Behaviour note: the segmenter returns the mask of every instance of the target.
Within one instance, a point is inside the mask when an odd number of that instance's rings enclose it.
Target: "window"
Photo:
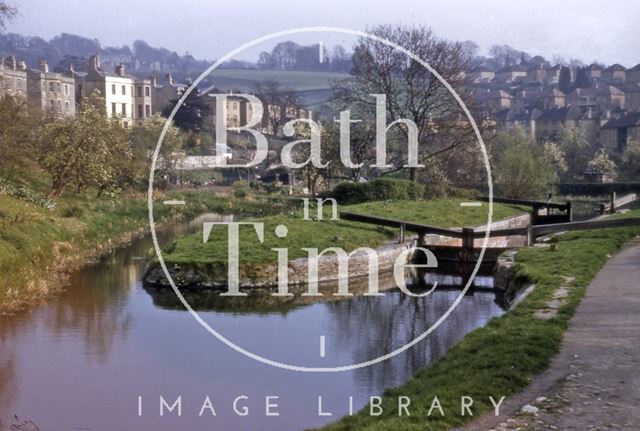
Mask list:
[[[56,91],[57,93],[61,93],[61,85],[58,81],[58,83],[56,83]]]
[[[122,115],[126,117],[127,115],[126,103],[123,103],[122,106]]]
[[[112,84],[112,94],[114,94],[115,96],[116,92],[116,85],[114,84]]]
[[[69,106],[70,106],[68,101],[65,101],[65,112],[68,112],[69,110]]]
[[[57,112],[62,112],[62,109],[61,100],[57,100]]]
[[[50,102],[50,107],[49,105],[50,112],[54,112],[55,107],[54,102],[53,100],[48,101]]]
[[[18,90],[22,88],[22,81],[19,77],[16,82],[16,86]]]
[[[67,95],[68,97],[69,93],[69,87],[66,83],[64,86],[64,91],[65,95]]]
[[[138,118],[143,118],[143,108],[142,104],[138,104],[137,106]]]
[[[150,110],[150,106],[151,105],[147,104],[145,106],[145,113],[146,115],[144,116],[149,117],[151,115]]]
[[[142,88],[143,87],[139,86],[137,88],[137,95],[138,97],[142,97]]]
[[[126,95],[126,86],[124,85],[122,85],[122,95]]]
[[[53,93],[54,91],[54,84],[53,82],[49,82],[49,92]]]
[[[127,122],[123,122],[123,126],[124,128],[128,128],[129,127],[129,123]]]
[[[116,103],[112,103],[112,116],[116,117],[115,116],[117,115],[116,108]]]
[[[145,96],[150,96],[150,87],[146,86],[145,87]]]

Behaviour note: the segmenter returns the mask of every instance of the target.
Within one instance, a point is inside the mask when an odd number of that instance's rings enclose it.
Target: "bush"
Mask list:
[[[632,193],[640,193],[640,182],[631,182],[627,183],[619,182],[615,182],[611,183],[606,183],[602,184],[598,183],[559,183],[557,188],[559,193],[565,195],[599,196],[603,195],[607,195],[612,192],[615,192],[623,194]]]
[[[424,186],[408,180],[379,178],[364,184],[365,192],[368,201],[393,200],[414,200],[423,198],[425,190]]]
[[[364,189],[363,184],[347,182],[343,182],[336,186],[331,194],[340,204],[351,204],[363,202],[367,200],[366,194]]]
[[[389,178],[379,178],[366,183],[341,183],[336,186],[331,195],[341,204],[351,204],[369,201],[398,200],[411,200],[422,199],[425,194],[425,187],[421,185],[408,180],[395,179]]]

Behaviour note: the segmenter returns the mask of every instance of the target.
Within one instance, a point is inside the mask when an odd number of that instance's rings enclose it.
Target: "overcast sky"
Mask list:
[[[160,46],[183,53],[187,51],[198,58],[211,60],[248,41],[272,32],[303,26],[335,26],[363,30],[368,26],[383,23],[426,24],[440,35],[454,40],[474,40],[483,50],[494,44],[507,44],[535,55],[573,57],[588,62],[595,60],[632,66],[640,62],[640,2],[632,0],[610,2],[586,0],[542,0],[527,2],[508,0],[437,1],[421,0],[397,0],[393,2],[370,0],[299,0],[295,1],[249,0],[98,0],[7,0],[18,6],[20,16],[6,29],[27,35],[36,35],[48,39],[62,32],[72,33],[98,39],[103,45],[120,46],[141,38],[153,46]]]

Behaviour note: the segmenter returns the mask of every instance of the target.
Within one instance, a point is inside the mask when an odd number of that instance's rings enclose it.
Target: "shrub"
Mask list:
[[[425,189],[423,185],[407,180],[384,178],[379,178],[363,184],[367,200],[371,201],[392,200],[414,200],[423,198]]]
[[[363,184],[354,183],[348,182],[343,182],[336,186],[331,194],[340,204],[350,204],[363,202],[367,200],[366,194],[364,189]]]
[[[369,201],[398,200],[411,200],[422,199],[425,194],[425,187],[421,185],[408,180],[395,179],[389,178],[379,178],[366,183],[341,183],[336,186],[331,195],[341,204],[351,204]]]

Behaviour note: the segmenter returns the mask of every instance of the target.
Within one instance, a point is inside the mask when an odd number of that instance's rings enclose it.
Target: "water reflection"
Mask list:
[[[336,416],[347,413],[346,397],[353,395],[356,407],[362,406],[368,396],[378,394],[385,388],[403,383],[417,369],[444,353],[465,334],[502,312],[490,290],[478,290],[464,298],[453,314],[432,334],[413,348],[381,364],[347,373],[312,375],[275,369],[241,356],[210,336],[183,310],[172,301],[173,295],[151,295],[142,288],[140,281],[146,265],[138,258],[149,253],[151,241],[147,238],[72,276],[72,287],[58,298],[17,316],[0,316],[0,430],[8,429],[16,413],[21,420],[33,420],[42,431],[80,428],[109,431],[117,429],[153,430],[256,429],[267,430],[300,429],[321,425],[332,419],[316,415],[317,395],[327,396],[326,407]],[[203,306],[202,317],[222,333],[245,348],[273,359],[312,366],[333,366],[365,361],[389,352],[417,336],[442,315],[459,294],[459,289],[447,290],[445,284],[458,282],[451,277],[439,280],[441,286],[428,298],[412,298],[392,289],[383,297],[357,297],[347,300],[333,300],[312,304],[293,304],[282,309],[232,309],[219,304]],[[201,399],[206,393],[216,397],[219,404],[229,406],[235,395],[246,394],[253,400],[273,393],[281,397],[281,417],[265,419],[262,413],[241,419],[220,406],[217,418],[199,418],[194,406],[181,418],[148,414],[141,418],[136,415],[136,400],[140,393],[147,399],[183,394],[186,400]],[[196,229],[200,221],[164,234],[160,241],[166,242],[173,235]],[[318,354],[318,339],[326,334],[326,359]],[[257,401],[251,401],[253,412],[265,411]],[[434,274],[421,277],[431,285]]]

